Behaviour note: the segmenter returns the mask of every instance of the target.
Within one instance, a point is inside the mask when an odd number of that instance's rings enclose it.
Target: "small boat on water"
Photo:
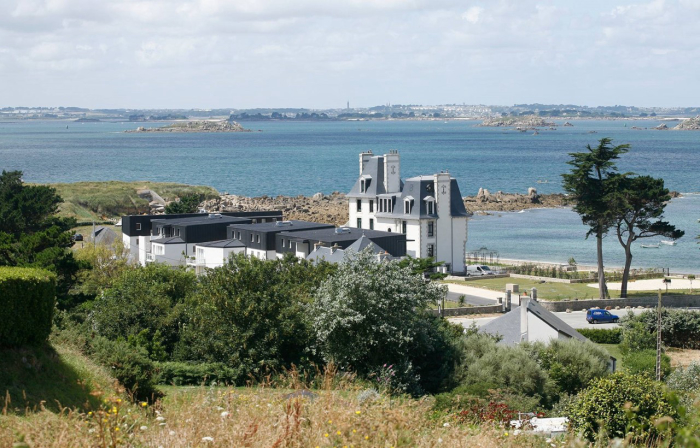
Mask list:
[[[660,248],[660,245],[658,244],[640,244],[640,247],[645,248]]]
[[[665,245],[674,246],[678,243],[677,242],[672,240],[664,240],[660,241],[660,243]]]

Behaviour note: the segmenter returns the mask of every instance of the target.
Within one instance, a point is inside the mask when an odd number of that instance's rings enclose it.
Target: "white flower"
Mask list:
[[[171,436],[175,436],[176,432],[175,434],[175,431],[171,431],[173,430],[169,431],[169,435]]]
[[[219,411],[222,411],[224,408],[220,406],[218,406],[215,408]]]
[[[220,416],[222,417],[220,418],[226,418],[230,413],[228,411],[225,411],[221,412]]]
[[[161,416],[157,417],[156,420],[160,422],[165,421],[165,418]]]
[[[144,425],[145,426],[141,426],[140,429],[141,430],[147,430],[148,428],[148,427]]]
[[[446,421],[443,425],[443,427],[448,427],[451,425],[447,422]]]
[[[166,426],[166,424],[164,421],[163,423],[159,423],[159,426]]]
[[[513,431],[513,435],[515,436],[519,436],[517,435],[521,434],[521,430],[517,429]]]
[[[204,442],[214,442],[214,438],[213,437],[205,436],[207,437],[203,437],[202,440]]]
[[[438,443],[442,443],[443,441],[442,437],[441,439],[440,437],[438,440]]]

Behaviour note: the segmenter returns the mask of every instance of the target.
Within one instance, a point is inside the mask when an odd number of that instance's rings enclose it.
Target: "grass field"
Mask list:
[[[478,280],[466,281],[452,280],[447,282],[498,291],[505,291],[506,284],[510,283],[514,283],[519,285],[521,293],[525,290],[531,290],[534,286],[538,290],[538,298],[546,300],[587,299],[593,299],[598,298],[598,292],[597,288],[590,287],[585,283],[561,283],[549,282],[541,283],[540,281],[518,278],[509,278],[497,278]],[[627,297],[656,296],[656,291],[630,291]],[[669,294],[689,294],[688,290],[669,290]],[[611,298],[619,298],[619,291],[610,291]]]
[[[56,184],[50,184],[65,201],[60,207],[59,216],[74,217],[81,221],[101,220],[128,214],[134,214],[145,213],[149,211],[148,200],[138,197],[137,190],[142,189],[150,189],[159,194],[164,200],[169,201],[188,193],[201,193],[207,198],[218,197],[218,192],[209,186],[197,186],[175,183],[162,183],[142,181],[134,182],[106,181],[104,182],[83,182]]]

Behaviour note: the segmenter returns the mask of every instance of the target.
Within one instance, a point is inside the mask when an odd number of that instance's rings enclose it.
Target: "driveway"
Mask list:
[[[474,287],[449,283],[445,283],[448,287],[448,292],[446,300],[458,302],[460,296],[465,295],[465,303],[472,305],[493,305],[497,303],[497,298],[506,296],[504,292],[495,291]]]

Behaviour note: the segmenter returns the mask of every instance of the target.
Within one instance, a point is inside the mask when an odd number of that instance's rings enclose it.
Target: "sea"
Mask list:
[[[556,120],[556,130],[541,129],[538,133],[480,126],[474,120],[392,121],[348,121],[314,122],[270,121],[242,122],[252,133],[125,133],[139,126],[162,126],[169,123],[38,121],[0,121],[0,170],[22,170],[26,182],[44,183],[111,180],[138,181],[168,181],[212,186],[223,193],[251,196],[302,195],[349,191],[359,174],[358,153],[370,150],[379,155],[396,148],[401,155],[401,174],[403,178],[447,170],[458,180],[463,196],[476,194],[480,187],[495,192],[525,193],[533,186],[541,193],[562,192],[561,175],[569,170],[569,154],[593,146],[603,137],[612,138],[615,144],[629,143],[632,149],[617,162],[620,171],[664,178],[667,188],[684,194],[667,205],[665,218],[687,233],[674,247],[661,245],[658,249],[642,248],[640,244],[657,244],[661,238],[641,240],[633,245],[633,268],[664,268],[673,272],[700,273],[700,253],[696,238],[700,231],[700,132],[652,130],[663,121],[654,120],[571,120],[572,126],[561,126],[566,120]],[[469,223],[468,252],[483,250],[503,258],[566,263],[572,256],[579,264],[595,264],[595,240],[585,238],[586,230],[576,213],[567,208],[499,212],[474,216]],[[613,233],[604,240],[606,267],[622,266],[625,257]]]

